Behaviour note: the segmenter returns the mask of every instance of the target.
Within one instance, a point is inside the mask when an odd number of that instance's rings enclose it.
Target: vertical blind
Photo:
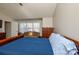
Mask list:
[[[25,32],[32,31],[36,32],[40,32],[40,23],[32,22],[34,23],[20,23],[19,27],[20,31],[20,32],[24,33]]]

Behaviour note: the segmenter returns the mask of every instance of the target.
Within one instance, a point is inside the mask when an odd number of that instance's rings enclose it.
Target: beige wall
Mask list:
[[[5,32],[5,26],[3,25],[5,25],[4,21],[8,21],[11,22],[12,20],[12,19],[5,15],[1,13],[0,14],[0,20],[3,20],[2,27],[1,29],[0,27],[0,32]]]
[[[11,24],[11,36],[16,36],[18,33],[18,23],[15,21],[14,20]]]
[[[58,4],[56,10],[56,12],[54,16],[54,23],[55,31],[63,35],[67,35],[68,36],[79,40],[79,4],[75,3],[77,4],[70,4],[72,3],[68,4],[64,3],[66,4]]]
[[[17,33],[15,30],[18,29],[18,27],[15,22],[14,20],[13,22],[13,19],[0,12],[0,20],[3,20],[2,27],[1,29],[0,27],[0,32],[5,32],[5,23],[3,22],[7,21],[11,22],[11,36],[13,36],[17,35],[18,30]],[[14,30],[12,29],[16,29]]]
[[[42,21],[42,25],[44,26],[41,27],[53,27],[53,17],[43,17]]]

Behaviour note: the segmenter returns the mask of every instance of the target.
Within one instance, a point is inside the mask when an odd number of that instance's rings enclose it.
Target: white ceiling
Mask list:
[[[10,17],[12,17],[14,19],[21,19],[32,18],[36,18],[49,17],[53,16],[56,6],[56,4],[54,3],[23,3],[23,6],[21,6],[17,3],[0,3],[0,12],[1,12],[9,16]]]

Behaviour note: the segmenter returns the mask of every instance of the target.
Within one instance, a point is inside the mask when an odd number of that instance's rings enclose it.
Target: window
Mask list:
[[[27,31],[33,31],[32,27],[32,23],[26,23],[27,27],[26,25],[27,29]]]
[[[25,32],[31,31],[40,32],[40,23],[21,23],[20,26],[20,32],[24,33]]]
[[[26,26],[26,24],[25,23],[22,23],[18,26],[21,26],[19,28],[21,33],[22,32],[23,33],[27,31]]]
[[[40,24],[38,23],[33,23],[33,31],[38,32],[40,31]]]

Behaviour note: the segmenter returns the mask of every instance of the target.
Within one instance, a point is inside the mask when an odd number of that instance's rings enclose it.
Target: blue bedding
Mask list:
[[[0,47],[0,55],[53,55],[53,53],[52,48],[48,39],[44,38],[31,38],[27,37],[29,38],[21,38],[17,40],[5,45]]]

